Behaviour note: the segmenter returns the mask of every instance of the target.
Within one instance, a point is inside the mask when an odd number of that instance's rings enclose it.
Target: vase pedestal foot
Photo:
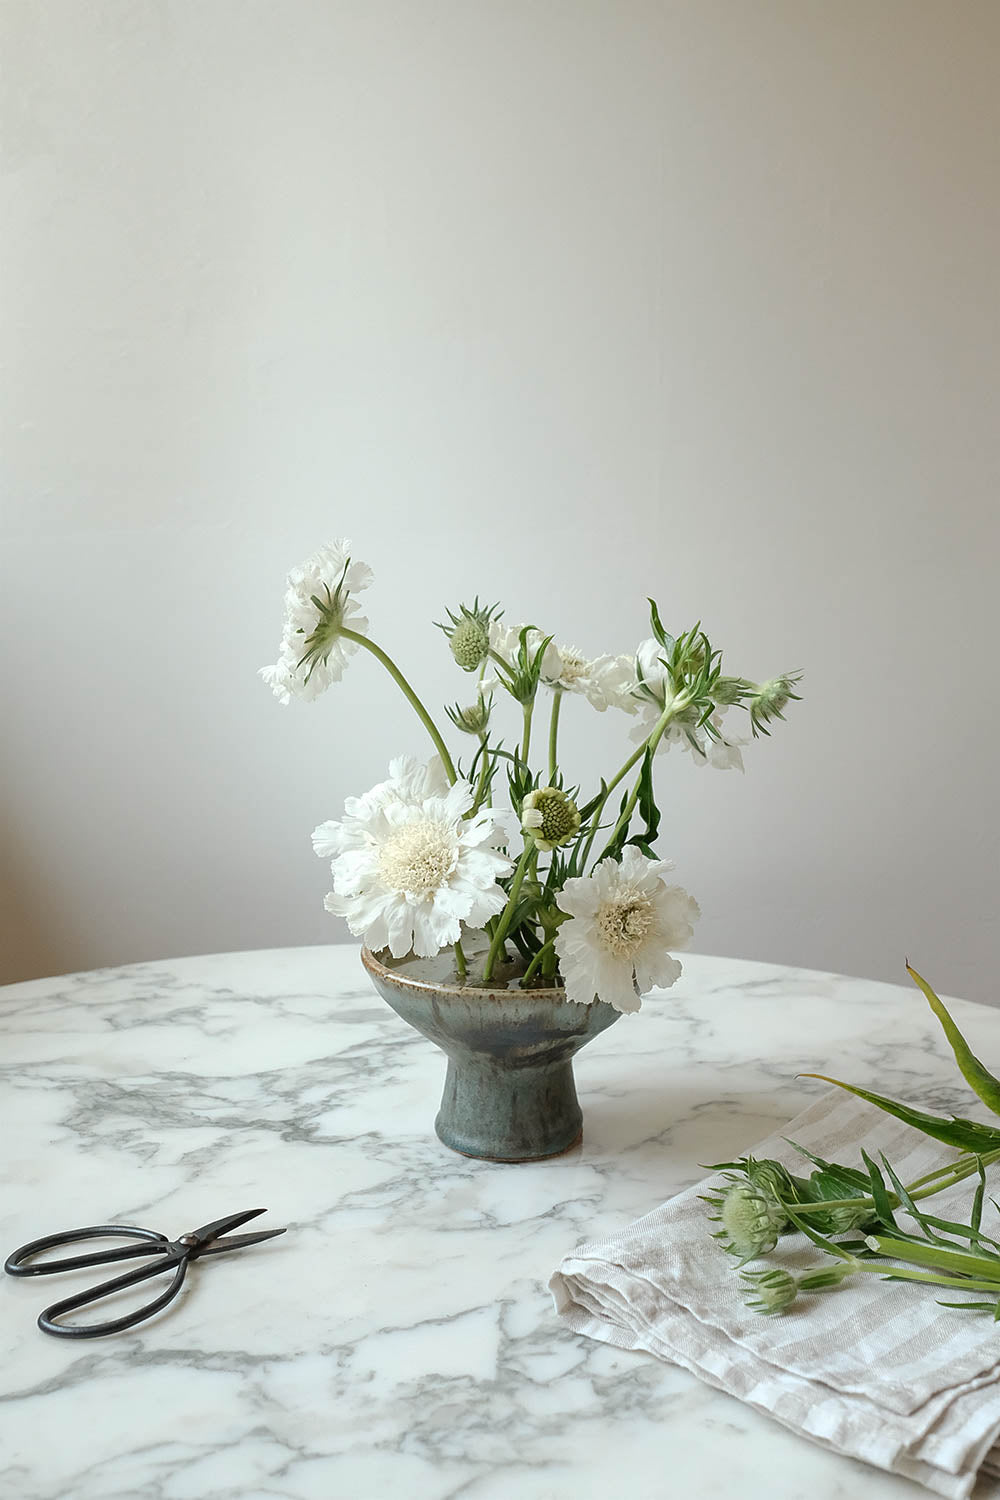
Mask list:
[[[466,1156],[501,1162],[521,1162],[544,1159],[565,1153],[581,1139],[583,1123],[570,1059],[541,1065],[511,1066],[509,1061],[474,1055],[449,1060],[441,1106],[435,1122],[436,1134],[448,1147]]]

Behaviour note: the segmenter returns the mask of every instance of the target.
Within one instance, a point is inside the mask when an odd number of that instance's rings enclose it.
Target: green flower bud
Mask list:
[[[749,709],[754,735],[770,733],[765,726],[775,719],[783,719],[785,710],[790,701],[800,701],[800,696],[794,690],[801,677],[801,673],[787,673],[759,684],[749,697]]]
[[[571,841],[579,830],[581,823],[580,815],[575,803],[567,794],[555,787],[547,786],[528,793],[522,804],[522,828],[530,834],[540,850],[547,851]]]
[[[487,660],[489,645],[489,632],[492,619],[499,616],[497,605],[479,606],[478,596],[471,608],[462,603],[457,615],[448,610],[450,625],[439,624],[449,641],[454,660],[466,671],[475,671]]]
[[[847,1232],[861,1227],[871,1222],[875,1216],[872,1205],[861,1204],[855,1207],[844,1206],[809,1215],[809,1223],[820,1233],[828,1236]]]
[[[747,1285],[747,1289],[755,1294],[755,1298],[747,1300],[745,1304],[748,1308],[772,1315],[782,1314],[795,1299],[800,1286],[795,1279],[786,1269],[772,1268],[761,1272],[742,1273],[742,1279]]]
[[[733,1183],[725,1192],[719,1203],[719,1214],[713,1217],[723,1226],[714,1237],[726,1242],[724,1247],[728,1253],[739,1256],[742,1264],[768,1253],[774,1249],[779,1235],[788,1223],[788,1217],[780,1201],[767,1186],[742,1180]]]
[[[769,1190],[777,1199],[785,1201],[795,1201],[797,1197],[795,1185],[787,1169],[780,1163],[772,1159],[756,1159],[749,1156],[746,1160],[746,1175],[750,1182]]]
[[[819,1291],[837,1287],[848,1276],[854,1274],[857,1263],[852,1260],[829,1265],[803,1275],[799,1281],[799,1289],[803,1291]]]
[[[718,707],[741,704],[754,690],[754,685],[745,678],[719,676],[711,686],[708,692]]]
[[[459,705],[445,706],[447,715],[459,730],[470,735],[482,736],[486,732],[489,722],[493,700],[480,697],[476,704],[465,707]]]

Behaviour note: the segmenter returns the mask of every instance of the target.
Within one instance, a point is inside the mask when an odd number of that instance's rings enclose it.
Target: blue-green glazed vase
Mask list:
[[[597,1000],[587,1006],[567,1001],[562,987],[520,989],[512,964],[497,970],[489,986],[458,980],[451,949],[432,959],[394,959],[386,952],[375,954],[364,948],[362,960],[379,994],[401,1017],[440,1048],[448,1059],[442,1103],[435,1124],[436,1134],[450,1148],[466,1156],[501,1162],[530,1162],[558,1155],[578,1144],[582,1134],[582,1114],[576,1092],[572,1061],[575,1053],[619,1018],[619,1011]],[[462,940],[469,960],[469,977],[481,971],[486,942],[481,934],[470,934]]]

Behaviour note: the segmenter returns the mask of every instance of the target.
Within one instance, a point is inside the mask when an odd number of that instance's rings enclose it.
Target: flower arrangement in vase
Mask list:
[[[316,854],[331,861],[334,888],[324,904],[364,941],[364,964],[388,1004],[448,1053],[449,1063],[437,1132],[455,1150],[496,1160],[531,1160],[560,1153],[578,1140],[582,1122],[572,1074],[572,1053],[626,1012],[638,1010],[643,992],[675,983],[699,910],[691,895],[665,878],[672,866],[656,854],[660,818],[653,777],[654,758],[676,747],[700,766],[742,770],[743,736],[732,722],[740,711],[753,738],[766,734],[796,697],[796,672],[759,682],[723,673],[722,658],[698,623],[677,637],[664,630],[656,604],[650,600],[651,635],[633,654],[586,657],[534,625],[506,625],[498,605],[461,604],[441,626],[456,664],[475,680],[474,702],[446,708],[447,718],[473,747],[465,758],[453,758],[440,728],[396,663],[370,635],[357,598],[372,583],[372,572],[342,540],[326,546],[288,575],[280,657],[259,673],[282,702],[317,699],[362,649],[388,671],[421,721],[435,752],[426,764],[404,756],[390,761],[387,778],[345,804],[342,818],[321,823],[312,836]],[[598,713],[612,709],[632,719],[632,749],[621,766],[585,798],[564,770],[559,720],[566,695],[582,696]],[[516,731],[506,739],[496,729],[502,702]],[[535,723],[543,704],[549,719],[543,736]]]

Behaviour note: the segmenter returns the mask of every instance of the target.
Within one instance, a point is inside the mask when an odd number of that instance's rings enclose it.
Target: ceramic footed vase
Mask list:
[[[515,965],[498,966],[489,985],[474,982],[488,946],[484,934],[469,934],[463,939],[472,983],[458,979],[451,949],[431,959],[393,958],[386,952],[376,955],[364,948],[361,958],[380,996],[407,1022],[444,1051],[448,1060],[443,1096],[435,1124],[436,1133],[447,1146],[467,1156],[503,1162],[528,1162],[555,1156],[573,1147],[582,1137],[582,1117],[573,1074],[573,1055],[617,1020],[620,1013],[600,1000],[585,1006],[566,1000],[562,987],[521,987]]]

